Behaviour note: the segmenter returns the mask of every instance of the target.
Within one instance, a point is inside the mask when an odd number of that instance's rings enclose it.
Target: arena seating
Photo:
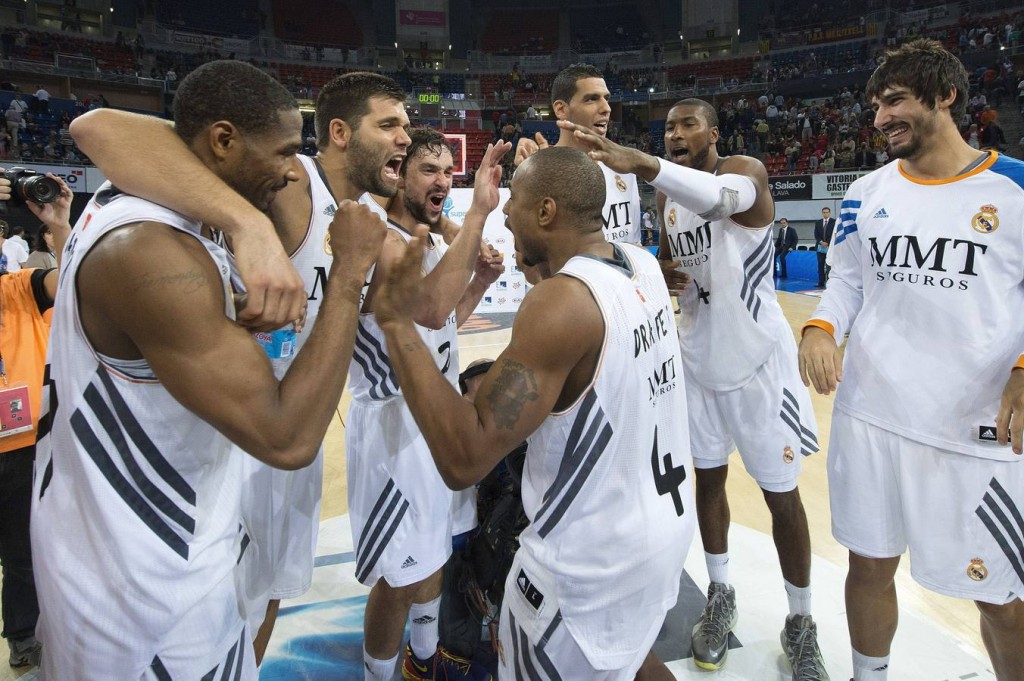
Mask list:
[[[513,51],[517,53],[549,53],[558,48],[559,11],[555,10],[531,9],[501,9],[492,11],[482,37],[480,44],[484,51],[500,53]]]
[[[363,33],[347,4],[341,0],[322,0],[316,3],[292,2],[285,0],[273,0],[272,5],[273,10],[275,35],[283,41],[326,46],[341,46],[355,48],[363,46]]]
[[[259,31],[259,8],[256,0],[219,0],[213,3],[206,0],[176,0],[169,2],[165,0],[157,5],[157,20],[163,24],[179,27],[183,30],[231,35],[241,38],[255,37]],[[295,3],[296,8],[305,3]]]

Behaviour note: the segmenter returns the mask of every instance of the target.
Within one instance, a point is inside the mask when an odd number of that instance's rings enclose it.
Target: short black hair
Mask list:
[[[689,98],[678,101],[674,104],[672,108],[680,106],[690,106],[699,108],[703,113],[709,128],[719,126],[719,120],[717,111],[713,105],[706,101],[698,98]]]
[[[560,100],[569,103],[576,92],[576,84],[578,80],[589,78],[604,78],[603,73],[594,65],[583,63],[576,63],[565,68],[557,74],[552,83],[551,94],[551,105]]]
[[[297,110],[297,102],[284,86],[269,75],[254,66],[236,60],[217,60],[201,65],[180,82],[173,103],[175,128],[179,136],[188,143],[209,126],[218,121],[229,121],[244,134],[262,134],[280,126],[280,112]]]
[[[917,99],[930,109],[935,109],[936,100],[947,97],[955,88],[956,96],[949,110],[954,122],[958,123],[966,112],[969,89],[967,72],[962,62],[935,40],[919,39],[907,43],[894,50],[887,52],[885,59],[872,74],[865,89],[865,98],[869,104],[888,89],[894,87],[904,87],[909,89]]]
[[[404,176],[407,169],[408,162],[423,150],[439,155],[445,148],[454,155],[454,150],[452,145],[444,135],[438,131],[431,128],[419,127],[408,130],[408,134],[411,140],[400,168],[400,174]]]
[[[521,177],[519,191],[535,198],[549,197],[554,199],[559,215],[567,217],[581,227],[593,227],[582,231],[597,231],[602,229],[606,191],[604,174],[599,167],[586,153],[573,148],[556,146],[540,150],[526,160],[517,173]]]
[[[369,111],[369,100],[373,97],[378,96],[404,102],[407,94],[396,81],[389,77],[378,73],[364,72],[351,72],[337,76],[324,85],[317,99],[314,120],[318,149],[324,149],[328,146],[330,138],[330,124],[332,120],[339,119],[344,121],[355,131],[360,127],[362,117]]]

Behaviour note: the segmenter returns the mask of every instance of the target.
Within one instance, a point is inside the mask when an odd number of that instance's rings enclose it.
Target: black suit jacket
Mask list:
[[[835,225],[835,218],[829,218],[827,221],[821,220],[816,221],[814,231],[814,237],[817,246],[820,241],[830,245]]]
[[[789,226],[783,231],[780,227],[780,233],[776,241],[775,248],[778,253],[784,253],[796,249],[798,241],[798,237],[795,228]]]

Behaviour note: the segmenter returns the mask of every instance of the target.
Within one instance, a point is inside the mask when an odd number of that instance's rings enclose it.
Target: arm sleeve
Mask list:
[[[31,277],[31,288],[34,299],[38,309],[41,314],[52,307],[54,301],[49,298],[46,292],[45,287],[44,280],[46,276],[53,269],[38,269],[32,270]]]
[[[821,302],[804,328],[815,326],[831,332],[839,345],[849,331],[861,309],[863,302],[863,279],[861,238],[857,224],[860,200],[854,197],[854,188],[850,190],[841,204],[839,221],[834,233],[832,268],[828,286],[823,294]]]
[[[718,175],[677,165],[659,158],[660,171],[650,184],[661,191],[684,207],[707,220],[718,220],[749,210],[756,200],[757,192],[753,181],[747,176],[736,174],[726,174]]]

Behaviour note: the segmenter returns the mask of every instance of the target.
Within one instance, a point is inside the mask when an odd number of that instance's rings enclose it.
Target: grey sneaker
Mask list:
[[[8,639],[8,644],[10,651],[9,663],[11,667],[27,666],[38,666],[41,659],[41,643],[32,636],[21,640],[12,640]]]
[[[784,628],[781,634],[781,645],[791,664],[793,681],[831,681],[826,669],[816,640],[816,625],[810,615],[787,616]]]
[[[724,584],[711,582],[707,594],[708,602],[698,622],[693,628],[691,641],[693,657],[696,665],[702,669],[712,671],[720,669],[724,665],[728,652],[728,642],[729,634],[738,622],[738,611],[736,606],[735,589]]]

